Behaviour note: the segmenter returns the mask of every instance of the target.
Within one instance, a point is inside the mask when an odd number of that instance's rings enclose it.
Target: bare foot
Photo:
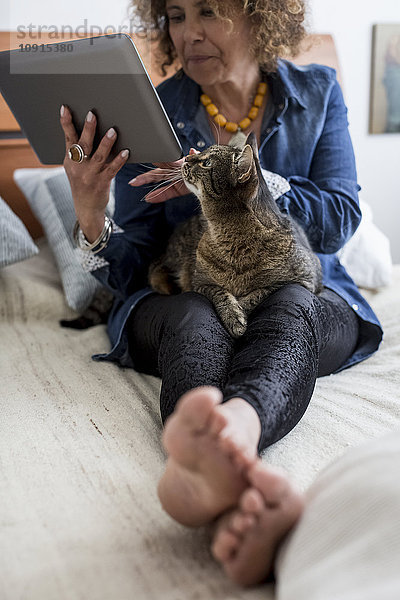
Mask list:
[[[227,575],[236,583],[243,586],[254,585],[265,581],[272,572],[275,555],[282,540],[293,527],[302,513],[304,504],[303,498],[294,488],[285,476],[276,469],[263,465],[260,459],[248,470],[248,477],[251,484],[241,495],[238,508],[223,516],[218,524],[212,547],[213,556],[222,564]]]
[[[256,411],[242,399],[233,399],[221,405],[222,396],[220,391],[213,387],[200,387],[187,392],[179,401],[174,412],[168,420],[164,429],[163,442],[168,455],[166,470],[159,483],[158,493],[162,506],[171,517],[184,525],[196,527],[209,523],[228,509],[236,505],[241,494],[248,485],[245,473],[256,459],[256,453],[260,432],[260,424]]]

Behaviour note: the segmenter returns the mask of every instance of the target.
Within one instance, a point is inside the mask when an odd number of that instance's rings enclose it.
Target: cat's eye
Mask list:
[[[207,159],[202,160],[201,165],[202,167],[207,168],[211,167],[212,166],[212,162],[210,158],[205,158]]]

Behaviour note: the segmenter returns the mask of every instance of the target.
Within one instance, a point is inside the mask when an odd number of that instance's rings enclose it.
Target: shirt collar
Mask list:
[[[302,108],[307,108],[304,95],[297,86],[292,73],[289,75],[288,61],[279,58],[278,63],[278,68],[276,72],[267,74],[271,89],[274,104],[279,105],[283,100],[291,98],[295,100]]]

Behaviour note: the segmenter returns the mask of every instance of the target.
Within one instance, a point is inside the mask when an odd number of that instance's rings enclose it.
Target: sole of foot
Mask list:
[[[256,459],[256,440],[252,443],[243,443],[243,419],[239,419],[235,412],[230,410],[227,403],[221,405],[222,395],[217,388],[204,386],[192,390],[183,395],[177,404],[175,411],[167,421],[163,435],[163,443],[168,455],[166,468],[158,487],[158,494],[164,510],[174,519],[185,526],[197,527],[209,523],[229,508],[235,506],[241,494],[249,484],[244,472]]]

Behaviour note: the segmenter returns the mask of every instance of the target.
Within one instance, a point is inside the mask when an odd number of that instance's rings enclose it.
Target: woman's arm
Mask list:
[[[324,126],[315,148],[308,178],[295,175],[287,178],[292,189],[278,200],[279,205],[286,208],[305,230],[314,251],[326,254],[337,252],[348,240],[358,227],[361,217],[358,200],[358,192],[360,188],[357,183],[357,177],[353,147],[348,130],[347,111],[339,84],[335,82],[328,101]]]
[[[145,167],[135,164],[127,164],[118,172],[115,182],[115,211],[113,217],[114,221],[121,231],[111,234],[108,245],[96,255],[105,260],[108,264],[91,272],[94,276],[111,290],[115,296],[124,299],[137,290],[147,285],[147,273],[149,264],[154,257],[160,253],[169,233],[164,220],[164,209],[162,204],[150,204],[143,199],[153,186],[146,186],[134,188],[129,185],[129,181],[142,173]]]
[[[110,289],[115,296],[124,298],[147,284],[148,267],[153,258],[161,253],[166,244],[171,231],[166,222],[163,203],[169,199],[188,195],[189,191],[180,176],[180,167],[185,159],[181,159],[173,163],[156,163],[156,168],[152,165],[129,164],[124,166],[117,175],[115,193],[116,197],[114,219],[123,232],[111,235],[108,246],[98,254],[108,262],[107,266],[93,272],[94,276]],[[197,153],[192,148],[190,154]]]
[[[114,219],[117,226],[111,235],[105,248],[95,254],[88,251],[82,250],[86,265],[95,277],[110,289],[116,297],[124,299],[130,294],[147,284],[147,272],[149,263],[160,251],[169,233],[164,225],[164,210],[161,204],[153,205],[144,201],[145,194],[153,189],[156,183],[138,188],[133,188],[127,184],[146,170],[146,166],[126,164],[129,153],[124,151],[119,153],[114,159],[110,160],[110,152],[117,137],[116,133],[112,128],[102,139],[97,148],[92,147],[96,128],[96,116],[89,111],[80,137],[76,132],[69,109],[63,105],[60,120],[65,135],[66,153],[63,164],[70,183],[76,215],[82,232],[89,243],[94,242],[101,235],[105,222],[105,215],[112,178],[116,178],[116,204]],[[69,150],[72,144],[79,144],[88,157],[82,162],[75,162],[69,158]]]

